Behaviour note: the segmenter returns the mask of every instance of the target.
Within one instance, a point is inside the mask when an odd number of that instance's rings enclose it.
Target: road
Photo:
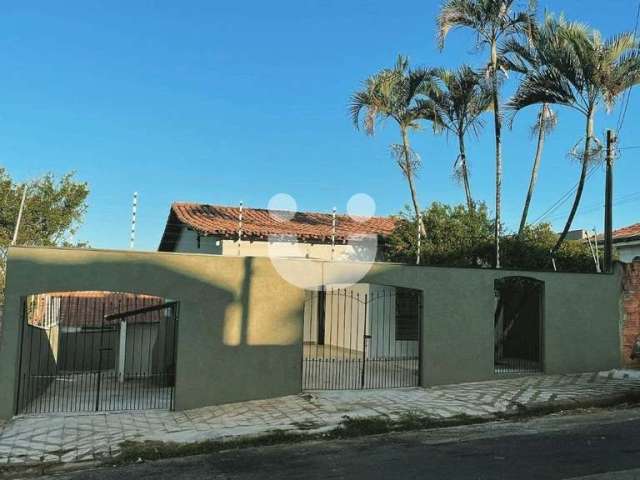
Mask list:
[[[212,454],[50,476],[50,480],[113,480],[128,479],[180,480],[213,479],[219,480],[278,479],[448,479],[558,479],[581,478],[619,480],[640,479],[640,408],[606,411],[571,416],[555,415],[517,423],[506,422],[408,433],[391,434],[339,441],[313,442],[229,451]],[[618,472],[611,475],[598,475],[606,472]]]

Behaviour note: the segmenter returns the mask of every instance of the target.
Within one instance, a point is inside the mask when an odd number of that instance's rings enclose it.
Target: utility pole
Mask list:
[[[604,272],[608,273],[612,273],[612,262],[613,258],[612,251],[612,207],[613,185],[613,171],[614,151],[617,138],[611,130],[607,130],[606,143],[606,172],[605,195],[604,239]]]
[[[132,249],[134,248],[135,238],[136,223],[137,209],[138,193],[134,192],[133,196],[132,209],[131,227],[130,234],[130,241],[129,248]]]
[[[16,244],[20,225],[22,217],[27,191],[27,185],[25,184],[23,188],[23,191],[17,219],[11,243],[12,246]]]

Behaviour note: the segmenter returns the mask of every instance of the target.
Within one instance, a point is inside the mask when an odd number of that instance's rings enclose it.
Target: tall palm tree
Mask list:
[[[522,237],[525,228],[532,197],[534,192],[546,136],[552,132],[557,125],[558,118],[556,113],[548,103],[542,103],[535,122],[531,129],[532,136],[537,137],[537,144],[529,182],[529,186],[525,200],[517,236]],[[504,42],[500,50],[505,62],[505,66],[508,70],[517,72],[524,75],[541,68],[541,60],[537,54],[537,49],[534,45],[539,41],[539,25],[534,25],[525,41],[515,38],[511,38]]]
[[[420,235],[424,237],[426,233],[416,190],[414,179],[422,161],[417,153],[411,149],[408,132],[419,129],[421,120],[431,120],[437,123],[433,102],[424,95],[432,75],[430,71],[422,69],[411,69],[407,58],[400,54],[393,68],[384,69],[366,80],[363,89],[353,94],[351,98],[350,111],[355,128],[360,129],[362,111],[366,111],[362,123],[367,135],[374,135],[376,122],[379,118],[391,118],[396,122],[400,130],[402,143],[391,145],[391,151],[407,180]]]
[[[500,240],[502,165],[502,142],[501,138],[502,120],[500,105],[500,73],[503,69],[498,47],[501,41],[505,41],[512,36],[528,32],[534,21],[533,9],[535,5],[531,2],[530,11],[513,11],[514,0],[445,0],[437,20],[439,44],[442,50],[447,35],[451,29],[459,27],[469,28],[475,32],[478,44],[489,48],[490,54],[486,72],[491,85],[493,109],[494,113],[496,175],[496,216],[494,237],[495,247],[495,267],[500,268]]]
[[[435,84],[431,86],[429,97],[434,103],[438,116],[438,120],[444,129],[457,137],[459,149],[459,153],[454,164],[454,176],[463,183],[468,209],[472,210],[474,206],[469,179],[469,164],[465,147],[465,135],[470,132],[477,135],[484,125],[480,115],[489,109],[492,103],[492,96],[491,91],[484,79],[467,65],[463,65],[456,71],[440,69],[434,71]]]
[[[564,241],[572,223],[581,199],[589,165],[601,151],[600,143],[594,135],[595,114],[602,103],[609,112],[619,95],[640,82],[640,51],[638,42],[633,34],[622,33],[604,41],[599,32],[576,22],[566,22],[563,17],[557,19],[548,15],[540,28],[533,45],[540,60],[540,67],[527,72],[508,106],[517,111],[533,104],[556,104],[570,107],[585,116],[585,131],[582,150],[577,153],[581,163],[581,170],[573,204],[563,230],[551,252],[553,258]]]
[[[529,209],[537,181],[539,168],[543,151],[545,138],[554,130],[557,125],[558,118],[556,113],[548,103],[543,103],[538,112],[536,121],[531,128],[532,136],[537,136],[537,143],[530,178],[529,185],[521,217],[518,233],[518,237],[522,237],[526,225]]]

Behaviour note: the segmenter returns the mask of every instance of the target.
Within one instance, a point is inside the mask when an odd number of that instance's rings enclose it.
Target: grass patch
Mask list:
[[[289,443],[309,439],[310,435],[302,433],[293,433],[280,430],[275,430],[264,435],[253,437],[246,437],[224,441],[216,440],[209,440],[198,442],[182,443],[155,441],[125,441],[120,444],[121,452],[115,459],[117,463],[132,463],[142,460],[156,460],[165,458],[191,456],[217,452],[225,450]]]
[[[341,439],[360,437],[394,432],[409,431],[477,423],[495,420],[489,417],[481,419],[464,415],[460,415],[446,419],[437,419],[432,417],[411,412],[401,414],[396,420],[386,416],[356,417],[347,417],[334,429],[324,433],[310,433],[275,430],[261,436],[232,439],[224,441],[216,440],[209,440],[200,442],[182,443],[155,441],[126,441],[120,444],[121,453],[110,462],[119,464],[134,463],[140,461],[151,461],[166,458],[191,456],[252,447],[294,443],[302,441]]]

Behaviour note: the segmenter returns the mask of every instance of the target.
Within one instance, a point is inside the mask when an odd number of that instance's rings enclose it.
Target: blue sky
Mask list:
[[[90,185],[89,212],[76,238],[101,248],[127,248],[132,192],[139,191],[137,248],[156,250],[172,200],[266,207],[272,195],[283,191],[295,197],[301,210],[344,210],[351,195],[362,191],[375,198],[378,214],[395,214],[410,200],[405,180],[389,155],[388,145],[399,140],[393,123],[384,123],[373,139],[353,129],[347,114],[348,98],[367,76],[392,63],[398,53],[407,54],[414,65],[455,67],[464,61],[478,67],[485,61],[486,53],[473,50],[473,37],[466,31],[452,31],[442,54],[435,46],[435,19],[440,1],[275,1],[271,2],[149,1],[101,1],[25,2],[5,3],[0,21],[0,164],[21,182],[50,171],[59,174],[72,170]],[[547,142],[530,219],[535,219],[578,181],[578,164],[567,158],[567,152],[583,134],[583,117],[560,107],[558,129]],[[456,155],[456,143],[445,136],[434,137],[428,128],[412,136],[413,145],[424,160],[417,187],[423,206],[435,200],[454,204],[464,201],[462,188],[451,180],[451,167]],[[504,218],[508,229],[517,228],[535,146],[528,133],[534,110],[519,115],[512,131],[504,132]],[[605,10],[601,0],[539,1],[540,10],[562,11],[601,30],[605,36],[634,27],[636,0],[609,0]],[[638,179],[640,149],[623,149],[615,171],[615,228],[639,221],[640,190]],[[473,196],[494,206],[494,158],[491,120],[481,138],[468,141]],[[604,176],[601,168],[590,178],[574,228],[601,228]],[[619,143],[622,148],[640,144],[640,91],[633,92]],[[618,109],[609,114],[599,113],[595,129],[602,140],[605,129],[616,127]],[[569,202],[548,218],[557,229],[562,228]],[[507,97],[517,80],[514,76],[504,88]]]

